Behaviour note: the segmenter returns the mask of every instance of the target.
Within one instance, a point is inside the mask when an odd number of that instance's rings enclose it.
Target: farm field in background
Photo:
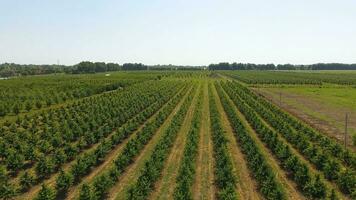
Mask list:
[[[313,73],[254,71],[150,71],[146,72],[115,72],[110,74],[33,76],[0,81],[0,103],[5,111],[0,118],[0,199],[78,199],[82,200],[119,199],[261,199],[356,199],[356,157],[355,148],[351,143],[345,148],[341,141],[342,127],[338,114],[350,110],[350,133],[355,132],[355,122],[352,118],[356,111],[355,97],[356,73],[343,74],[339,72]],[[283,95],[283,105],[278,104],[279,93]],[[317,124],[324,119],[328,124]],[[335,128],[330,130],[323,127]]]
[[[348,136],[347,141],[349,146],[355,143],[356,136],[351,137],[356,134],[356,88],[350,87],[326,86],[328,87],[312,87],[314,86],[302,87],[286,86],[284,87],[272,87],[254,88],[254,90],[270,99],[276,104],[294,114],[316,128],[321,130],[329,135],[338,139],[342,142],[344,142],[345,122],[346,112],[348,115]]]
[[[21,113],[25,113],[54,105],[68,101],[77,99],[108,91],[125,87],[135,83],[157,78],[154,72],[150,73],[110,72],[112,73],[104,73],[81,75],[68,75],[64,74],[31,76],[21,77],[13,77],[7,80],[0,80],[0,117],[5,116],[13,116]]]
[[[325,83],[329,83],[345,85],[356,86],[356,73],[349,71],[320,71],[306,71],[302,70],[278,71],[272,71],[250,70],[243,70],[239,71],[221,71],[221,73],[230,77],[235,78],[243,82],[250,84],[292,84],[315,85],[320,85]]]

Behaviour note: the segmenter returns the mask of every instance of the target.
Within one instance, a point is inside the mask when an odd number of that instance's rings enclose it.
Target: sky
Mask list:
[[[88,61],[125,63],[130,62],[139,62],[147,64],[204,65],[221,62],[266,63],[282,64],[286,63],[303,64],[326,62],[356,63],[356,0],[204,0],[0,0],[0,63],[9,62],[24,64],[61,64],[72,65],[84,60]]]

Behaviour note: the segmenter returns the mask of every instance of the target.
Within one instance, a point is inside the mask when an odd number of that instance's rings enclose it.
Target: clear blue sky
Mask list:
[[[224,61],[231,62],[276,63],[285,63],[306,64],[320,62],[333,62],[356,63],[356,0],[216,0],[59,0],[0,0],[1,13],[0,18],[0,63],[6,62],[43,64],[44,63],[57,63],[58,58],[61,64],[74,64],[83,60],[113,62],[141,62],[147,64],[161,64],[202,65]]]

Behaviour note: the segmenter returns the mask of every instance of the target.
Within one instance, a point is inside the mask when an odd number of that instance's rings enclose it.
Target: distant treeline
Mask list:
[[[22,76],[31,75],[47,74],[56,73],[60,73],[68,71],[70,67],[61,65],[23,65],[11,63],[3,63],[5,64],[0,64],[0,77],[6,77],[24,75]]]
[[[116,63],[94,62],[84,61],[72,66],[58,65],[24,65],[9,63],[0,64],[0,77],[22,76],[31,75],[36,75],[58,73],[80,74],[85,73],[94,73],[111,71],[132,70],[199,70],[208,68],[210,70],[356,70],[356,64],[323,63],[308,65],[299,65],[285,64],[281,65],[267,64],[238,63],[230,63],[224,62],[216,64],[210,64],[208,67],[204,66],[187,66],[165,65],[155,65],[151,66],[140,63],[126,63],[121,65]]]
[[[37,75],[57,73],[79,74],[86,73],[92,73],[112,71],[129,70],[146,70],[148,67],[140,63],[129,63],[121,65],[115,63],[93,62],[84,61],[72,66],[58,65],[24,65],[9,63],[0,64],[0,77],[22,76],[31,75]]]
[[[72,66],[58,65],[24,65],[9,63],[0,64],[0,77],[22,76],[31,75],[36,75],[58,73],[78,74],[87,73],[95,73],[104,72],[114,71],[145,70],[199,70],[204,68],[201,66],[186,66],[164,65],[155,65],[151,66],[140,63],[127,63],[120,65],[116,63],[94,62],[84,61]]]
[[[351,64],[331,63],[321,63],[309,65],[303,65],[281,64],[276,65],[272,64],[264,64],[242,63],[233,63],[221,62],[223,63],[214,64],[210,64],[208,68],[210,69],[208,70],[356,70],[356,64]]]

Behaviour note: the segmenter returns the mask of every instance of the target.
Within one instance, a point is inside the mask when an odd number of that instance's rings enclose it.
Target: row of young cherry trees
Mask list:
[[[133,84],[149,80],[156,77],[148,75],[144,78],[135,74],[126,74],[120,73],[113,76],[106,77],[104,74],[98,75],[80,75],[72,76],[68,75],[29,77],[19,78],[15,78],[7,80],[2,80],[0,83],[0,117],[8,115],[17,115],[20,113],[28,113],[33,110],[36,110],[65,102],[69,100],[75,100],[92,95],[114,90],[132,85]]]
[[[269,110],[271,112],[277,117],[284,119],[283,122],[293,129],[297,131],[304,136],[308,137],[310,141],[318,145],[322,150],[331,154],[336,158],[342,163],[348,167],[355,169],[356,167],[356,154],[350,150],[344,148],[341,144],[325,135],[315,130],[305,123],[302,122],[286,112],[283,111],[279,108],[262,97],[254,93],[246,87],[240,87],[240,85],[236,83],[235,86],[236,91],[243,97],[247,97],[252,98],[261,105],[260,107],[265,110]]]
[[[128,90],[121,93],[113,94],[105,94],[106,98],[94,97],[97,99],[88,99],[85,106],[80,102],[68,107],[80,107],[73,110],[85,112],[85,110],[80,110],[88,107],[91,103],[94,108],[96,103],[103,103],[99,107],[109,109],[102,109],[108,111],[113,106],[111,112],[115,111],[119,112],[117,118],[111,118],[110,112],[97,112],[91,116],[97,124],[101,126],[92,127],[85,130],[85,134],[80,135],[77,140],[70,140],[66,141],[60,140],[62,144],[51,148],[56,151],[41,154],[39,158],[29,162],[24,159],[15,159],[16,163],[11,159],[3,159],[2,172],[7,181],[4,184],[11,195],[28,189],[33,185],[41,182],[60,169],[63,164],[72,160],[84,150],[108,136],[114,130],[142,111],[145,108],[151,104],[165,100],[174,94],[179,83],[175,82],[167,82],[163,83],[151,83],[151,90],[147,90],[147,85],[135,86]],[[20,187],[16,187],[10,184],[12,177],[16,178],[15,172],[21,170],[19,181]],[[82,157],[77,160],[79,170],[73,170],[79,173],[83,171],[82,166],[87,160],[81,161]],[[19,146],[11,146],[11,143],[4,143],[7,145],[3,147],[6,152]],[[19,144],[26,145],[33,145],[34,140],[32,139],[31,143],[23,139]],[[97,116],[101,113],[106,114],[107,120],[100,120]],[[102,99],[110,99],[116,104],[106,104],[108,101],[99,101]],[[22,168],[26,165],[32,164],[34,166],[29,169]],[[24,137],[14,130],[13,136]],[[67,114],[63,119],[70,119],[68,112],[64,112]],[[53,142],[51,135],[47,134],[48,140]],[[108,144],[99,147],[102,147],[101,151],[104,151]],[[18,158],[25,157],[18,153],[15,154]],[[50,120],[46,120],[50,126],[54,123]],[[2,136],[11,139],[5,132]],[[40,135],[36,138],[42,139],[44,135]],[[14,168],[14,163],[21,167]],[[34,132],[33,135],[42,133]],[[39,118],[36,114],[35,119]],[[76,130],[68,129],[73,132]],[[50,118],[56,120],[59,118]],[[78,114],[76,111],[73,115]],[[54,134],[52,137],[59,135]],[[60,152],[59,157],[57,152]],[[43,115],[48,113],[41,113]],[[7,170],[4,169],[6,165]],[[62,107],[60,110],[64,110]],[[58,114],[54,111],[52,112]],[[65,148],[69,146],[70,148]]]
[[[245,156],[249,168],[255,179],[258,184],[260,193],[267,199],[279,200],[286,199],[286,195],[284,190],[280,182],[276,178],[275,173],[262,152],[262,151],[258,146],[247,130],[245,125],[242,122],[235,111],[234,106],[231,102],[228,101],[229,96],[228,98],[223,91],[220,85],[216,84],[215,86],[217,90],[219,96],[224,109],[227,115],[231,125],[234,131],[234,134],[241,150]]]
[[[175,140],[189,109],[192,105],[194,96],[196,95],[197,86],[195,85],[192,91],[182,105],[180,109],[177,113],[172,119],[167,129],[164,131],[162,136],[154,148],[152,154],[145,163],[143,169],[141,169],[140,174],[137,180],[129,189],[127,193],[128,199],[146,199],[153,190],[155,184],[161,176],[164,165],[168,157]]]
[[[80,184],[82,177],[89,174],[93,168],[99,165],[104,161],[107,154],[115,147],[126,139],[153,115],[164,105],[173,94],[167,93],[167,96],[163,96],[150,106],[137,115],[122,126],[116,131],[108,138],[104,140],[92,151],[88,153],[81,156],[70,168],[66,173],[62,171],[59,175],[56,180],[56,184],[54,188],[44,186],[39,193],[38,196],[40,198],[49,191],[53,190],[52,194],[56,194],[55,196],[64,198],[70,187]],[[174,93],[174,90],[170,92]]]
[[[331,199],[337,199],[335,191],[327,187],[324,180],[320,176],[320,175],[312,171],[305,162],[300,159],[290,148],[290,146],[283,141],[278,133],[263,122],[261,118],[255,110],[249,106],[247,102],[242,99],[236,92],[235,87],[234,89],[228,84],[223,83],[222,86],[223,88],[232,99],[236,106],[243,114],[254,129],[260,138],[268,147],[280,162],[283,168],[291,175],[291,179],[296,183],[299,189],[303,194],[309,198],[320,199],[330,198]]]
[[[319,170],[323,173],[326,178],[336,184],[344,194],[354,196],[356,195],[356,179],[355,166],[356,168],[355,155],[350,150],[344,149],[338,144],[325,136],[321,136],[315,131],[303,124],[296,122],[297,121],[287,114],[283,114],[283,112],[272,105],[266,103],[267,101],[258,97],[252,93],[242,89],[241,85],[235,85],[237,84],[231,86],[238,95],[266,121],[277,131],[296,149],[306,158]],[[314,140],[317,136],[322,140]],[[310,135],[314,136],[310,140]],[[277,113],[273,113],[274,109]]]
[[[122,174],[126,169],[129,165],[133,163],[135,158],[143,149],[154,135],[158,129],[164,122],[166,119],[173,111],[176,107],[179,101],[182,101],[183,96],[188,96],[191,92],[187,86],[181,93],[180,93],[171,101],[159,111],[157,115],[153,117],[153,119],[146,123],[143,129],[138,132],[135,137],[131,138],[128,142],[124,147],[122,151],[115,159],[112,166],[98,175],[91,181],[82,185],[80,191],[79,195],[79,199],[100,199],[104,198],[109,189],[117,182]]]
[[[196,162],[198,154],[198,148],[200,135],[201,121],[203,105],[203,90],[201,90],[197,100],[196,108],[191,122],[191,126],[189,131],[187,135],[186,143],[184,149],[183,156],[179,168],[178,174],[176,178],[176,185],[174,191],[174,199],[177,200],[193,199],[193,193],[191,189],[195,179],[196,166]]]
[[[15,172],[42,159],[46,155],[50,155],[54,158],[59,158],[58,164],[64,161],[62,160],[63,154],[69,155],[69,159],[81,146],[91,145],[95,141],[97,137],[108,132],[114,127],[126,120],[128,116],[137,110],[135,103],[145,98],[152,98],[147,94],[153,94],[162,88],[153,85],[153,91],[145,90],[144,84],[131,87],[123,92],[119,92],[101,95],[77,101],[72,104],[52,109],[30,116],[20,117],[14,122],[5,122],[0,130],[0,147],[1,151],[0,156],[3,162],[11,172]],[[144,104],[137,104],[143,107],[148,106]],[[143,103],[150,102],[146,99]],[[76,141],[80,141],[75,144],[71,144]]]
[[[233,167],[231,157],[228,150],[227,146],[228,140],[225,135],[225,132],[222,125],[221,118],[221,112],[220,114],[217,108],[217,104],[212,90],[213,85],[209,84],[209,107],[210,115],[211,131],[213,146],[213,155],[215,162],[214,171],[215,179],[215,183],[218,189],[217,196],[218,199],[236,199],[237,197],[235,187],[237,182],[237,178],[233,172]]]

